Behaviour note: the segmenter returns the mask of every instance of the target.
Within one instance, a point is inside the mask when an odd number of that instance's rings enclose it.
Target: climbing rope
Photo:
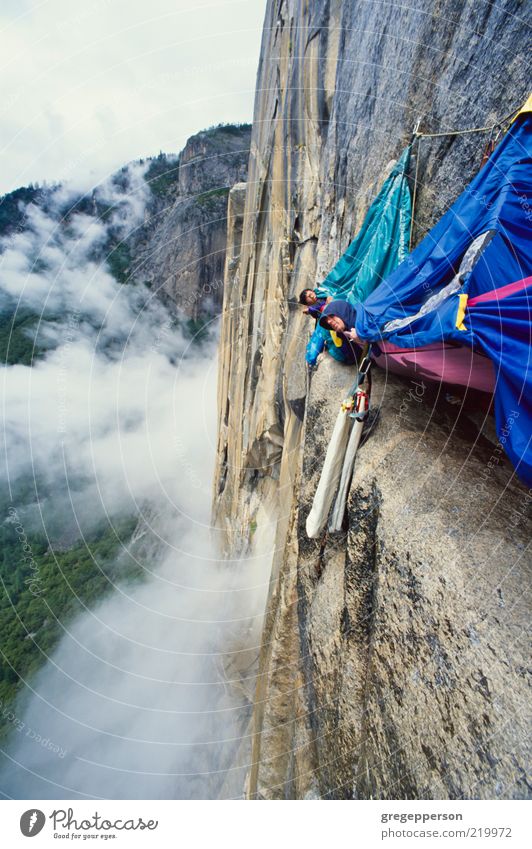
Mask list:
[[[417,195],[419,164],[420,157],[419,154],[419,146],[418,148],[416,158],[416,163],[413,194],[412,200],[411,217],[410,223],[409,246],[409,252],[413,251],[412,250],[412,244],[414,228],[414,213]]]
[[[497,127],[502,127],[514,117],[519,110],[519,105],[503,118],[488,126],[483,127],[469,128],[462,130],[457,130],[434,133],[420,133],[418,128],[419,128],[420,121],[419,119],[413,132],[414,139],[433,138],[448,136],[455,136],[481,132],[493,131]]]
[[[412,201],[411,217],[409,241],[409,252],[411,252],[414,232],[415,218],[415,211],[417,196],[419,166],[420,156],[419,143],[424,139],[440,138],[441,137],[466,135],[476,133],[489,132],[490,136],[484,150],[481,166],[482,167],[493,150],[498,139],[502,132],[503,127],[515,117],[519,110],[519,105],[508,114],[508,115],[488,126],[434,133],[423,133],[419,132],[419,127],[422,119],[418,119],[412,133],[412,145],[417,141],[418,145],[416,156],[416,163]],[[495,135],[494,132],[496,128],[499,128]]]

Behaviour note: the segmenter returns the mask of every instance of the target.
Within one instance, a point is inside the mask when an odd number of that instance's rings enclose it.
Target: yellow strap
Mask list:
[[[467,307],[468,295],[466,294],[459,294],[459,304],[456,319],[456,328],[459,330],[464,331],[468,330],[464,323],[465,312]]]
[[[343,341],[335,332],[331,330],[330,334],[336,347],[341,347],[343,343]]]
[[[519,115],[528,112],[532,112],[532,94],[530,94],[527,100],[520,110],[516,114],[513,118],[511,124],[515,121]]]

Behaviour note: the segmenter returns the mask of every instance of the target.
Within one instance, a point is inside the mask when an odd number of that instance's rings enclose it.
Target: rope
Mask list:
[[[434,133],[419,133],[416,126],[416,128],[413,133],[414,138],[420,139],[425,138],[434,138],[448,136],[455,136],[473,133],[492,131],[497,127],[501,126],[514,117],[520,106],[518,106],[502,119],[493,123],[489,126],[444,132]],[[419,120],[417,126],[419,126]]]
[[[416,159],[416,166],[412,201],[411,220],[409,242],[409,252],[411,252],[413,239],[415,219],[415,210],[417,195],[420,154],[419,144],[423,139],[462,135],[485,132],[490,132],[488,143],[492,142],[494,147],[502,131],[502,127],[515,116],[520,107],[518,105],[505,117],[486,127],[470,128],[462,130],[434,133],[420,133],[419,130],[421,119],[418,119],[412,134],[412,144],[417,140],[418,144]],[[498,134],[494,135],[494,129],[499,128]]]
[[[463,135],[471,133],[486,132],[493,129],[494,127],[498,126],[498,122],[494,124],[486,127],[465,129],[465,130],[452,131],[436,133],[417,133],[415,137],[419,139],[426,138],[434,138],[448,136],[454,136]]]
[[[419,164],[420,157],[419,144],[418,145],[416,156],[416,164],[413,195],[412,199],[411,218],[409,240],[409,252],[413,251],[412,250],[412,245],[415,218],[414,216],[417,193],[418,178]]]

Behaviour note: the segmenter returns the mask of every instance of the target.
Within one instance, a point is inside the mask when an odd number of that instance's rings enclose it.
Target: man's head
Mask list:
[[[330,314],[323,317],[320,322],[321,326],[322,326],[337,333],[342,332],[346,330],[346,325],[344,321],[334,314]]]
[[[300,304],[307,306],[312,306],[317,302],[317,298],[316,294],[313,289],[307,289],[309,288],[303,290],[300,294],[299,299]]]

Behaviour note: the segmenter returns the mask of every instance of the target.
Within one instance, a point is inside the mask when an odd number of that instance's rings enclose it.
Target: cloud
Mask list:
[[[14,798],[208,798],[241,796],[250,762],[250,710],[256,679],[256,665],[270,561],[269,541],[263,556],[239,563],[218,563],[206,537],[177,525],[169,537],[159,525],[167,544],[177,545],[156,568],[152,577],[138,588],[123,587],[101,605],[78,619],[64,636],[58,649],[33,682],[34,694],[19,719],[35,734],[13,734],[0,776],[0,788]],[[55,753],[35,741],[35,735],[60,749]]]
[[[69,207],[78,200],[80,195],[62,187],[53,191],[48,199],[46,211],[32,203],[25,207],[26,229],[0,240],[0,305],[32,310],[43,318],[54,315],[56,323],[39,325],[38,332],[58,346],[67,328],[81,321],[82,336],[86,340],[90,325],[101,348],[112,341],[147,346],[151,343],[153,329],[164,323],[168,315],[154,295],[141,287],[118,286],[102,253],[107,244],[113,246],[131,236],[142,222],[150,191],[143,177],[147,165],[132,163],[120,174],[124,184],[120,188],[111,178],[98,186],[94,193],[94,199],[113,210],[105,221],[93,215],[77,212],[72,214]]]
[[[215,333],[202,341],[203,349],[183,336],[167,309],[142,284],[119,285],[106,266],[105,249],[112,233],[115,238],[128,238],[143,219],[149,191],[143,178],[143,169],[132,165],[122,175],[121,186],[110,180],[95,191],[98,201],[114,209],[105,222],[85,213],[75,213],[63,220],[65,195],[62,190],[53,194],[48,213],[31,204],[26,208],[27,229],[1,241],[0,294],[19,310],[30,309],[45,319],[35,331],[39,342],[45,341],[51,350],[31,368],[19,364],[1,369],[6,403],[4,423],[7,446],[5,465],[0,475],[13,484],[21,475],[34,475],[52,482],[64,477],[60,485],[78,491],[83,480],[83,498],[94,501],[87,487],[97,488],[101,507],[112,515],[135,508],[141,499],[157,498],[161,490],[177,499],[171,485],[183,461],[177,441],[184,430],[197,430],[202,414],[197,402],[199,354],[209,354],[208,394],[215,395]],[[208,436],[199,457],[212,463],[212,435]],[[205,488],[210,486],[209,473],[203,468],[196,473]],[[188,505],[194,505],[195,489],[188,496]]]
[[[215,429],[216,358],[183,361],[175,367],[163,355],[134,356],[118,361],[93,360],[88,348],[71,350],[69,366],[76,378],[69,387],[68,427],[58,440],[55,386],[61,366],[61,347],[38,368],[25,369],[26,381],[18,367],[12,367],[7,389],[9,429],[21,440],[9,448],[24,470],[24,454],[30,449],[32,469],[50,474],[52,489],[57,491],[64,468],[68,483],[84,480],[81,491],[69,493],[80,529],[87,534],[97,514],[108,513],[111,518],[136,506],[146,519],[139,526],[139,542],[125,545],[146,571],[141,585],[117,584],[111,597],[66,626],[59,646],[13,708],[25,733],[12,733],[0,771],[0,790],[15,798],[194,798],[241,795],[250,757],[250,713],[256,678],[262,617],[268,585],[274,525],[264,521],[255,534],[257,556],[232,562],[220,562],[210,524],[210,508]],[[66,513],[62,506],[62,532]]]
[[[28,210],[28,229],[3,242],[3,297],[48,315],[49,352],[32,366],[3,366],[5,466],[0,474],[13,485],[19,480],[35,478],[39,510],[14,504],[25,528],[40,519],[50,539],[85,536],[104,516],[113,524],[118,516],[136,514],[141,517],[133,541],[124,543],[146,572],[141,584],[119,583],[108,598],[63,628],[61,643],[12,708],[18,721],[0,762],[0,791],[16,798],[179,798],[241,795],[250,752],[249,726],[262,617],[268,585],[274,526],[265,515],[254,535],[256,555],[238,562],[220,562],[210,524],[211,485],[215,448],[216,412],[216,334],[191,341],[178,330],[171,314],[142,285],[118,285],[103,263],[94,258],[108,241],[110,229],[126,238],[143,218],[145,196],[141,172],[132,167],[122,189],[114,183],[98,188],[99,199],[115,206],[105,223],[78,212],[59,225],[65,195],[55,194],[48,213],[34,207]]]
[[[163,150],[179,151],[189,136],[210,125],[224,121],[251,121],[264,4],[255,0],[209,0],[198,5],[187,0],[155,0],[148,4],[135,0],[98,0],[89,4],[73,4],[67,0],[51,0],[30,6],[24,13],[9,5],[0,12],[4,31],[3,78],[6,95],[0,108],[3,144],[0,191],[5,192],[33,181],[89,180],[93,185],[125,162]]]

